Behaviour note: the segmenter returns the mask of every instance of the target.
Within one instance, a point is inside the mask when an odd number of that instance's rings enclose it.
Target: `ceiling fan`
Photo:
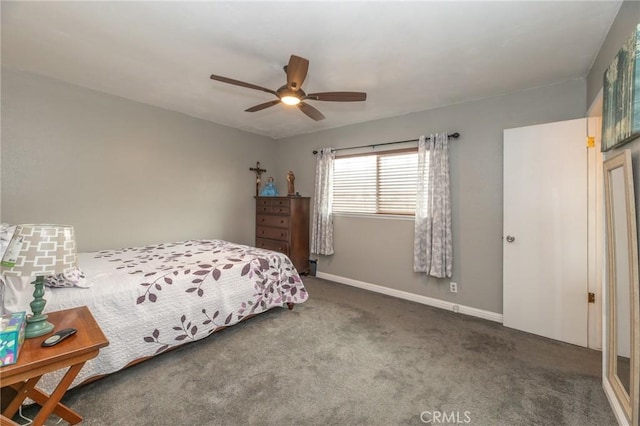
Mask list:
[[[254,106],[245,110],[247,112],[256,112],[275,105],[281,103],[288,105],[296,106],[305,114],[312,119],[317,121],[325,119],[325,116],[315,108],[304,101],[308,100],[321,101],[346,102],[365,101],[367,95],[363,92],[326,92],[306,94],[301,87],[306,77],[308,69],[309,63],[307,59],[295,55],[291,55],[288,65],[283,67],[287,77],[287,83],[276,90],[273,90],[252,84],[229,78],[212,74],[211,79],[234,85],[262,91],[275,95],[278,99]]]

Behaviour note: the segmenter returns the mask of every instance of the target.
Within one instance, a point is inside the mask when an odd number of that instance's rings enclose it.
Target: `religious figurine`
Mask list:
[[[278,192],[274,182],[274,178],[273,177],[269,177],[267,182],[260,192],[260,196],[278,196]]]
[[[259,194],[259,190],[261,181],[261,174],[267,171],[268,170],[260,168],[260,162],[257,162],[256,167],[254,168],[250,168],[250,171],[253,171],[256,175],[256,196],[260,195]]]
[[[295,180],[295,176],[293,172],[289,171],[287,175],[288,191],[287,195],[290,196],[294,196],[295,194],[295,186],[294,184]]]

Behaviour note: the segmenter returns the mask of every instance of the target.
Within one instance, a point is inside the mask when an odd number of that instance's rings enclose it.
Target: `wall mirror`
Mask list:
[[[604,326],[607,334],[604,355],[604,378],[605,390],[608,385],[618,405],[617,413],[619,420],[626,420],[629,425],[638,426],[638,413],[640,361],[640,329],[637,232],[631,155],[628,149],[604,161],[604,173],[607,245],[607,283],[605,287],[606,311]]]

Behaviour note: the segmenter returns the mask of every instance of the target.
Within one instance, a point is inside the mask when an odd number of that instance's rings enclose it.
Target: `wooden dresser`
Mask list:
[[[310,247],[309,240],[310,208],[310,197],[256,197],[256,247],[280,252],[285,254],[292,260],[293,264],[299,273],[309,273],[309,266]]]

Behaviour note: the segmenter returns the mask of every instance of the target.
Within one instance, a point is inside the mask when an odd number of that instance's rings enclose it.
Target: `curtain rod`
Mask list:
[[[378,146],[405,143],[414,142],[418,142],[420,139],[413,139],[409,140],[397,141],[392,142],[382,143],[367,145],[352,147],[332,149],[332,151],[350,150],[351,149],[368,148],[366,147],[374,148]],[[456,133],[449,134],[447,138],[452,138],[456,139],[460,137],[460,132],[454,132]],[[313,153],[314,155],[318,153],[318,151],[314,149]],[[431,138],[427,136],[426,140],[430,140]]]

